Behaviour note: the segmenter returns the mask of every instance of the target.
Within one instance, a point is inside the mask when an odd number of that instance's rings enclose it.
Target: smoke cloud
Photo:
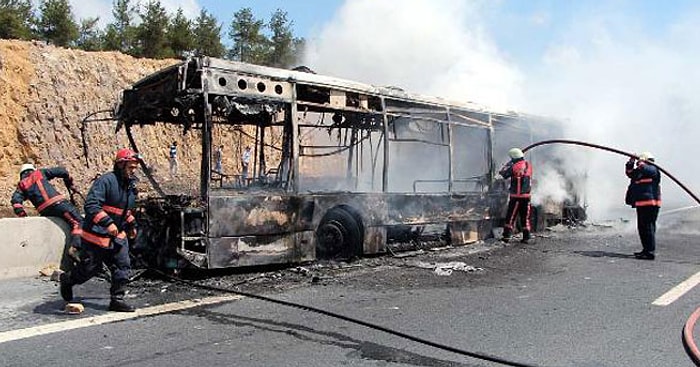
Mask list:
[[[353,0],[345,3],[316,37],[310,37],[305,63],[318,72],[378,85],[390,85],[400,87],[408,91],[503,107],[509,106],[509,97],[518,87],[522,77],[516,66],[507,62],[479,24],[479,8],[465,3],[446,0],[428,1],[423,0],[391,1]]]
[[[499,44],[497,28],[508,26],[509,14],[498,16],[503,6],[501,2],[431,1],[412,0],[402,1],[353,0],[346,2],[318,34],[310,37],[305,63],[320,72],[378,85],[395,85],[414,92],[479,103],[497,110],[515,110],[560,118],[567,123],[565,137],[609,146],[631,152],[651,151],[656,157],[656,162],[674,175],[692,190],[699,187],[700,171],[687,166],[695,154],[700,127],[695,121],[700,112],[700,11],[687,8],[664,26],[645,27],[642,22],[607,4],[586,3],[587,10],[571,17],[544,41],[535,39],[526,32],[509,34],[507,40],[521,50],[531,47],[529,60],[513,61],[510,50]],[[624,194],[628,181],[624,174],[625,157],[574,146],[560,148],[562,157],[573,172],[587,176],[585,194],[590,219],[607,219],[635,213],[624,205]],[[694,204],[691,198],[665,177],[662,182],[666,210]],[[558,178],[536,169],[540,194],[561,195]],[[530,15],[533,26],[546,27],[556,19],[545,11]]]

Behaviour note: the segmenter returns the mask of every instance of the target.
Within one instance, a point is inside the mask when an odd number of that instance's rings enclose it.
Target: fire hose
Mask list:
[[[523,367],[536,367],[533,365],[517,362],[481,353],[472,352],[417,337],[385,327],[318,308],[231,289],[205,285],[172,276],[151,268],[154,272],[171,281],[185,284],[196,288],[234,294],[313,312],[347,321],[433,347],[474,358],[510,366]],[[690,317],[684,326],[682,333],[682,342],[687,353],[696,366],[700,366],[700,351],[694,342],[693,331],[696,322],[700,316],[700,308],[697,308]],[[529,145],[521,150],[525,152],[539,146],[551,144],[564,144],[577,145],[604,150],[632,158],[639,158],[635,154],[604,146],[580,141],[556,139],[542,141]],[[700,205],[700,199],[671,174],[654,162],[646,161],[645,162],[656,167],[678,185]]]
[[[80,198],[81,202],[84,203],[85,201],[85,197],[80,191],[73,187],[68,187],[67,189],[69,193],[70,201],[76,208],[80,207],[79,203],[76,199],[76,196]]]
[[[700,350],[697,346],[694,340],[693,331],[698,318],[700,318],[700,306],[689,317],[683,327],[681,337],[684,348],[687,354],[696,366],[700,366]],[[570,140],[555,139],[551,140],[541,141],[530,145],[522,149],[523,153],[538,146],[550,144],[566,144],[577,145],[599,149],[627,156],[631,158],[638,158],[636,155],[609,147],[585,142]],[[654,162],[646,161],[645,162],[654,166],[671,179],[687,193],[700,205],[700,199],[684,185],[672,175]]]
[[[628,157],[637,159],[639,157],[632,153],[600,145],[580,141],[559,139],[552,140],[547,140],[534,143],[522,149],[523,153],[524,152],[536,147],[549,144],[564,144],[577,145],[589,147],[603,150],[623,155]],[[694,199],[700,205],[700,199],[681,182],[671,174],[653,161],[645,161],[646,163],[656,167],[673,181]]]
[[[231,289],[201,284],[176,277],[171,276],[155,269],[150,269],[166,279],[201,289],[226,293],[229,293],[290,307],[312,312],[339,319],[360,325],[419,343],[458,354],[482,360],[493,362],[507,366],[524,367],[537,367],[536,365],[521,363],[486,354],[473,352],[424,339],[382,326],[315,307],[300,304]]]

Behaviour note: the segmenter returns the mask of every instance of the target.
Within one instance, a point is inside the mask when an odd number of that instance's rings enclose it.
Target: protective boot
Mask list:
[[[643,251],[640,253],[635,253],[635,257],[636,259],[647,260],[654,260],[655,258],[655,257],[654,253]]]
[[[504,227],[504,228],[501,240],[502,241],[506,243],[508,243],[511,238],[512,234],[512,230],[510,228]]]
[[[521,242],[522,243],[527,244],[529,241],[531,237],[530,232],[529,230],[523,230],[523,236]]]
[[[109,305],[108,309],[109,311],[122,312],[135,312],[135,308],[127,303],[122,299],[118,299],[112,298]]]
[[[124,299],[126,292],[126,282],[122,281],[117,281],[112,283],[112,286],[110,290],[111,296],[111,300],[108,308],[110,311],[123,312],[134,312],[135,308],[127,303]]]
[[[70,278],[69,273],[62,273],[59,278],[60,286],[60,294],[64,301],[69,302],[73,301],[73,296],[72,283],[70,282]]]

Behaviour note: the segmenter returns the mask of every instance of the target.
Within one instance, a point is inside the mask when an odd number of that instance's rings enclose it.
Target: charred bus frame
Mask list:
[[[374,86],[301,71],[278,69],[206,57],[195,57],[144,78],[125,91],[115,116],[125,129],[133,146],[132,127],[159,123],[176,124],[187,130],[201,130],[201,158],[198,196],[166,195],[142,203],[139,220],[143,230],[139,246],[160,266],[218,268],[312,261],[319,258],[341,258],[385,252],[388,244],[403,233],[435,227],[452,244],[466,244],[488,236],[505,205],[507,193],[495,183],[494,128],[500,121],[519,121],[518,115],[493,113],[473,104],[448,102],[441,99],[411,94],[397,88]],[[212,171],[212,148],[217,129],[233,127],[247,133],[254,148],[252,174],[249,178]]]

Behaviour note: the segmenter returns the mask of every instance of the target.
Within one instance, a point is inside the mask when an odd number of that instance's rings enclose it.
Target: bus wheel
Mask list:
[[[341,208],[335,208],[326,213],[321,221],[316,231],[316,259],[326,259],[345,260],[361,253],[362,243],[362,233],[360,225],[353,215],[346,210]]]

